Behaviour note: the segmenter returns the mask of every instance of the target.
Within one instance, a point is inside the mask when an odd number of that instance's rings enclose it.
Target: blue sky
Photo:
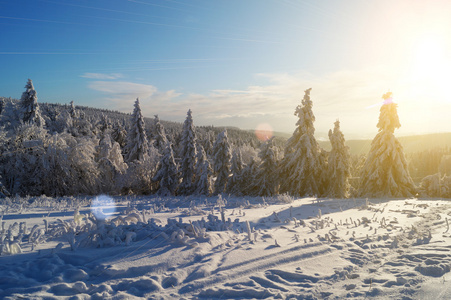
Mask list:
[[[139,96],[144,115],[150,117],[158,113],[162,119],[182,122],[191,107],[195,125],[228,125],[251,129],[265,122],[275,130],[292,133],[297,119],[293,114],[303,95],[303,91],[311,87],[318,136],[324,137],[338,117],[346,138],[367,138],[375,135],[381,95],[390,89],[398,103],[402,127],[398,134],[451,131],[446,112],[451,108],[451,94],[448,90],[450,55],[451,3],[447,1],[310,1],[284,0],[98,0],[24,0],[0,1],[0,96],[19,98],[28,78],[33,80],[40,102],[67,103],[72,100],[77,104],[114,109],[126,112],[132,111],[134,99]]]

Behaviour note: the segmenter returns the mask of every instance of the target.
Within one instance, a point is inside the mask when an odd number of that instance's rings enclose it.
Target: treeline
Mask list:
[[[126,194],[193,195],[211,195],[225,193],[241,196],[270,196],[285,193],[295,196],[311,196],[344,198],[352,196],[371,197],[403,197],[414,196],[418,191],[413,182],[409,172],[424,168],[407,163],[401,146],[392,133],[400,126],[396,106],[389,93],[385,94],[378,125],[379,131],[366,158],[351,157],[338,120],[329,133],[332,151],[326,151],[320,147],[314,136],[314,117],[310,95],[311,89],[306,90],[301,104],[296,107],[295,114],[298,118],[295,131],[290,139],[274,138],[259,141],[254,133],[233,128],[221,128],[210,126],[196,127],[190,109],[183,124],[161,121],[156,114],[153,119],[143,118],[138,98],[131,114],[96,109],[68,104],[39,104],[36,91],[29,79],[20,100],[0,98],[0,196],[19,195],[40,195],[57,196],[104,193],[117,195]],[[358,178],[358,182],[349,183],[352,177]]]

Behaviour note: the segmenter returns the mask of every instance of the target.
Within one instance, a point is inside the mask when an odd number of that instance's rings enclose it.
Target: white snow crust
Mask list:
[[[18,199],[0,206],[3,211],[0,264],[0,299],[268,299],[341,299],[345,298],[404,299],[450,299],[451,234],[448,221],[451,214],[451,202],[443,200],[395,199],[329,199],[301,198],[289,203],[282,203],[280,198],[239,198],[222,195],[217,197],[158,198],[154,197],[114,197],[115,207],[108,203],[92,214],[90,205],[96,198],[36,198]],[[97,219],[99,213],[106,217]],[[49,223],[46,229],[44,219]]]

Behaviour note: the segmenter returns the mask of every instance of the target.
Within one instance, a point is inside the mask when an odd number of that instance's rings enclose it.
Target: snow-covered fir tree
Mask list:
[[[72,195],[85,194],[93,195],[99,193],[100,187],[98,163],[95,160],[96,146],[99,140],[95,140],[88,137],[76,138],[76,142],[69,145],[69,150],[68,157],[72,167],[74,181],[72,188]]]
[[[0,97],[0,115],[1,115],[4,109],[5,105],[5,101],[3,97]]]
[[[274,137],[262,144],[261,150],[259,153],[259,157],[261,160],[261,162],[257,169],[256,180],[256,187],[258,188],[257,195],[262,196],[272,196],[277,194],[278,188],[278,153],[276,148],[273,143]]]
[[[154,145],[157,150],[161,153],[163,153],[163,152],[166,147],[168,139],[167,139],[164,127],[161,123],[159,118],[158,115],[155,115],[154,124]]]
[[[256,179],[259,163],[256,159],[252,158],[250,162],[244,168],[242,174],[242,178],[240,186],[242,195],[257,195],[258,191],[258,188]]]
[[[392,99],[392,93],[389,92],[383,95],[384,102],[380,110],[379,121],[377,125],[379,132],[372,141],[371,147],[361,174],[360,179],[359,195],[363,197],[409,197],[416,194],[415,187],[408,170],[407,162],[404,155],[403,148],[399,141],[394,137],[394,130],[401,126],[397,112],[397,106]]]
[[[205,152],[202,146],[198,145],[197,157],[198,157],[197,161],[196,170],[196,188],[194,193],[197,195],[204,195],[209,196],[212,192],[212,178],[213,170]]]
[[[183,195],[187,195],[192,193],[195,187],[194,185],[195,177],[195,170],[197,157],[197,153],[196,146],[197,140],[191,110],[188,110],[186,119],[184,123],[181,135],[180,150],[180,164],[181,182],[178,193]]]
[[[101,134],[110,134],[112,127],[110,120],[107,115],[102,113],[100,120],[98,124],[98,128],[99,128]]]
[[[79,117],[78,111],[76,109],[73,101],[70,101],[70,105],[69,110],[70,116],[73,118],[71,119],[75,119]]]
[[[163,196],[168,196],[175,195],[179,182],[178,168],[175,162],[174,155],[171,142],[168,141],[162,157],[157,170],[156,174],[151,181],[158,182],[159,187],[158,188],[157,193]]]
[[[115,142],[116,142],[121,146],[119,147],[124,148],[126,144],[127,140],[127,132],[124,125],[123,125],[121,121],[118,121],[113,124],[113,126],[111,136]]]
[[[4,186],[2,182],[2,178],[0,175],[0,198],[2,198],[9,197],[10,195],[10,194]]]
[[[295,115],[299,118],[296,124],[297,127],[292,136],[288,141],[284,153],[284,157],[281,163],[281,175],[280,179],[281,185],[281,192],[287,192],[293,195],[300,196],[320,196],[325,192],[324,179],[324,171],[325,165],[324,156],[314,136],[315,129],[313,124],[315,119],[312,109],[313,104],[310,98],[311,88],[306,90],[301,105],[298,105],[295,111]]]
[[[216,175],[216,179],[214,187],[214,193],[217,194],[224,193],[230,172],[231,160],[231,149],[230,145],[228,141],[227,131],[225,129],[223,132],[219,133],[213,147],[214,165],[214,174]]]
[[[38,171],[42,163],[42,157],[45,152],[45,145],[48,134],[47,130],[32,122],[22,124],[14,129],[14,134],[10,136],[7,142],[7,152],[2,155],[2,167],[6,171],[3,174],[7,190],[12,194],[27,195],[38,195],[42,194],[42,189],[40,185],[41,176],[48,176]]]
[[[39,172],[41,180],[40,184],[41,184],[42,193],[52,197],[71,195],[74,191],[71,187],[78,179],[73,177],[74,170],[70,162],[69,155],[69,146],[67,140],[70,140],[74,138],[69,134],[64,132],[60,133],[54,134],[48,138],[46,149],[41,159],[42,163]]]
[[[44,126],[44,119],[42,118],[38,102],[37,94],[35,90],[31,79],[29,79],[25,87],[26,90],[23,93],[21,97],[21,106],[23,110],[23,117],[22,119],[24,123],[32,123],[38,126]]]
[[[328,160],[328,175],[330,179],[328,189],[328,196],[336,198],[345,198],[349,197],[350,186],[349,181],[350,176],[351,160],[349,149],[345,144],[345,139],[343,134],[340,129],[340,122],[337,120],[334,124],[334,129],[329,131],[329,137],[332,148]]]
[[[106,133],[100,142],[99,147],[98,162],[100,174],[102,188],[102,192],[109,194],[119,192],[121,188],[117,181],[120,176],[126,173],[128,166],[124,163],[119,144],[111,139],[110,135]]]
[[[126,161],[128,162],[144,160],[148,154],[149,147],[148,142],[147,135],[145,129],[145,125],[140,106],[139,98],[137,98],[134,105],[134,109],[130,126],[130,130],[127,136],[127,143],[125,149],[126,157]]]
[[[231,194],[239,196],[243,194],[242,187],[243,175],[244,165],[242,160],[241,149],[239,148],[235,148],[233,152],[233,154],[231,162],[231,175],[228,180],[227,185],[227,192]]]

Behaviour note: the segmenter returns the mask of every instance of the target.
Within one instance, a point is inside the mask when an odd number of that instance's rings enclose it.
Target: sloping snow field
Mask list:
[[[305,198],[282,204],[274,199],[250,198],[113,198],[104,197],[100,199],[24,199],[21,204],[2,205],[3,223],[0,263],[0,299],[297,299],[338,299],[347,298],[404,299],[451,299],[451,234],[448,223],[451,213],[451,202],[441,200],[339,199],[321,199]],[[76,202],[86,205],[77,208]],[[96,208],[91,208],[90,203],[96,203]]]

